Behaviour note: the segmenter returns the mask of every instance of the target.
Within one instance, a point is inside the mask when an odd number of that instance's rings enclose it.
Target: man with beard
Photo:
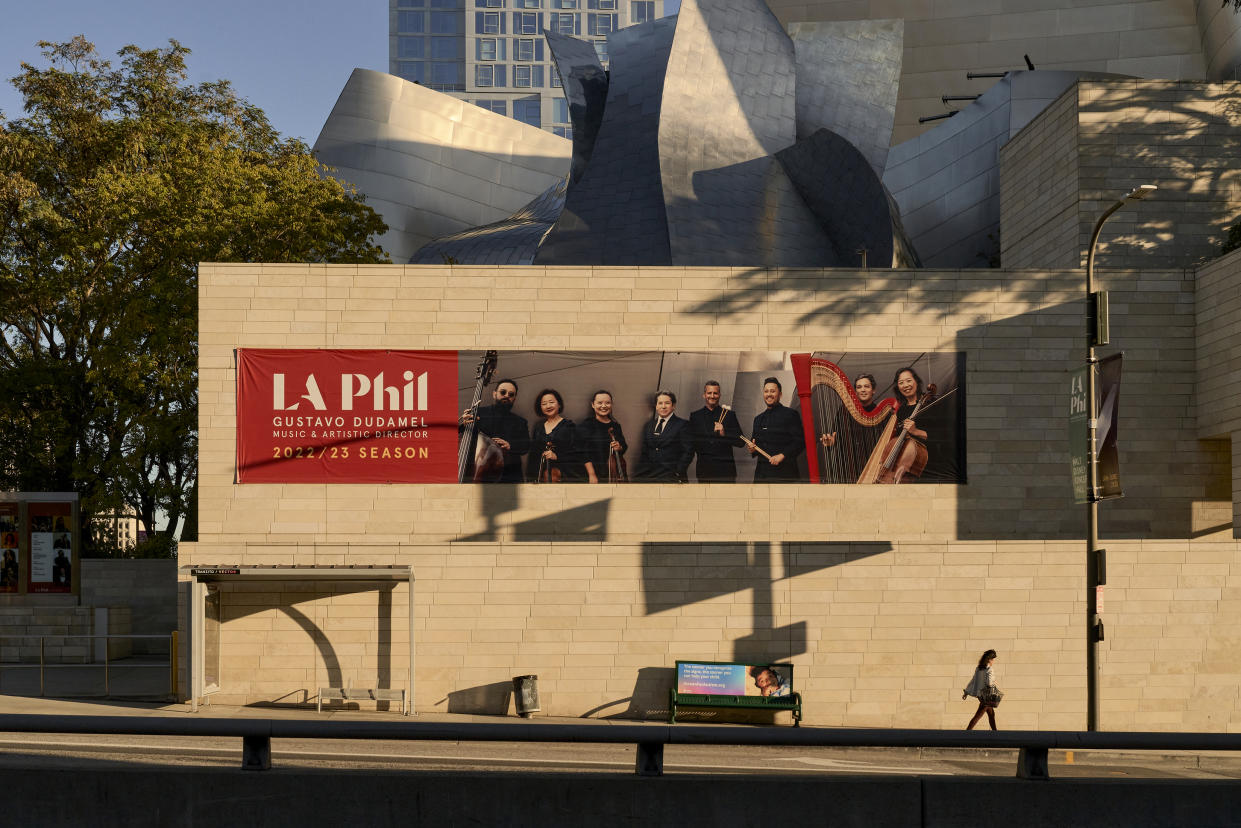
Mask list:
[[[780,403],[782,388],[777,377],[769,377],[764,380],[763,396],[767,409],[755,417],[753,426],[752,439],[755,445],[749,448],[750,454],[758,457],[755,472],[755,482],[797,482],[800,478],[797,460],[805,448],[801,417],[795,412]],[[771,459],[758,454],[758,449],[764,451]]]
[[[530,447],[529,427],[526,419],[512,411],[518,392],[518,386],[514,380],[505,378],[498,382],[493,393],[494,405],[479,408],[477,412],[477,431],[487,436],[503,453],[503,470],[498,482],[519,483],[524,480],[522,462]],[[459,425],[465,428],[475,417],[468,408],[459,419]]]
[[[736,467],[732,448],[742,446],[740,427],[736,416],[731,410],[724,412],[720,406],[721,386],[717,380],[710,380],[704,385],[703,398],[705,406],[690,414],[691,459],[697,457],[695,472],[697,482],[724,482],[731,483],[736,481]]]

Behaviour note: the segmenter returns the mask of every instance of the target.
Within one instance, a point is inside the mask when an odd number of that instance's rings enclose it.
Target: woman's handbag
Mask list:
[[[998,707],[1003,698],[1004,694],[996,685],[989,685],[979,694],[979,699],[982,704],[991,707]]]

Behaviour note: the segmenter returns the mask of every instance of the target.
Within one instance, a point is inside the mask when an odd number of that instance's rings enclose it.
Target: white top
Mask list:
[[[988,687],[994,685],[994,679],[991,667],[977,669],[974,674],[970,682],[963,692],[967,695],[975,697],[979,697],[982,691]]]

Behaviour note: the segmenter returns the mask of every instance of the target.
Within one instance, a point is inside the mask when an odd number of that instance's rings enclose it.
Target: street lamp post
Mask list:
[[[1094,286],[1094,262],[1096,245],[1104,225],[1111,216],[1131,201],[1138,201],[1153,193],[1158,187],[1145,183],[1133,189],[1104,212],[1095,224],[1088,248],[1086,268],[1087,334],[1086,362],[1088,413],[1087,514],[1086,578],[1087,596],[1086,628],[1087,642],[1087,731],[1097,731],[1099,702],[1098,659],[1098,644],[1100,636],[1100,622],[1097,603],[1099,580],[1098,537],[1098,486],[1096,368],[1098,361],[1095,354],[1095,344],[1104,344],[1098,341],[1100,321]]]

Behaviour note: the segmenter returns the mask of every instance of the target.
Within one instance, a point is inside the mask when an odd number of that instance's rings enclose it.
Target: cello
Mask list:
[[[477,415],[484,388],[490,382],[498,364],[498,351],[490,350],[485,353],[476,370],[476,384],[469,409],[470,418],[462,427],[459,444],[458,467],[458,482],[493,482],[500,479],[504,470],[504,452],[486,435],[477,431]]]
[[[916,439],[910,439],[909,426],[903,425],[901,431],[890,439],[885,448],[876,483],[881,484],[899,484],[920,476],[925,469],[928,459],[927,447]],[[938,391],[934,384],[929,384],[926,392],[918,401],[907,420],[916,420],[919,413]]]
[[[629,482],[627,463],[622,453],[610,445],[616,442],[614,428],[608,427],[608,435],[610,440],[608,462],[608,483],[622,483]]]

